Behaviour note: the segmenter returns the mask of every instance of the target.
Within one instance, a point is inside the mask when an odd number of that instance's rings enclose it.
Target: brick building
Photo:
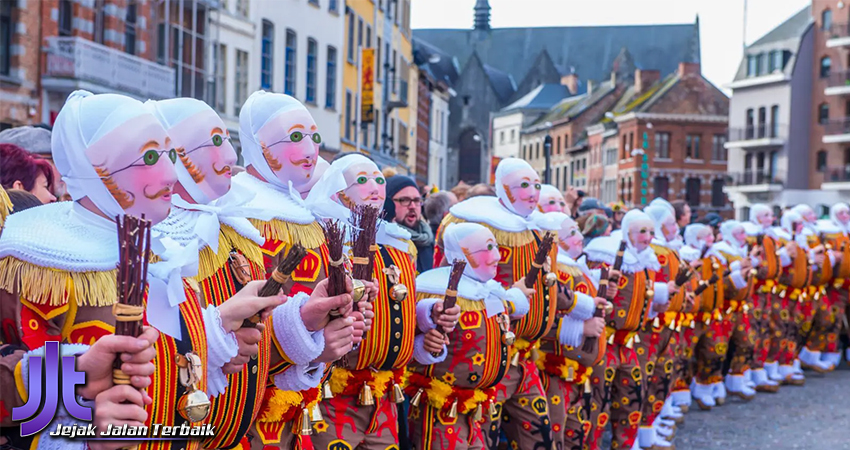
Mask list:
[[[48,3],[34,0],[0,0],[0,130],[19,125],[39,122],[41,114],[39,96],[39,82],[40,52],[38,39],[33,39],[33,35],[38,35],[40,28],[42,11]]]

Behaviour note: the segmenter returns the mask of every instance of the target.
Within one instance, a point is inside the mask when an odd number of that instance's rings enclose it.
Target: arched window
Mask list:
[[[817,171],[822,172],[826,172],[827,162],[827,153],[823,150],[817,151],[816,162]]]
[[[819,123],[822,124],[826,124],[829,120],[829,106],[827,103],[823,103],[819,106],[818,115]]]
[[[823,31],[830,31],[832,24],[832,14],[831,10],[827,9],[822,12],[821,27]]]
[[[263,20],[262,23],[261,60],[261,89],[272,89],[273,63],[273,56],[274,26],[269,20]]]
[[[820,64],[820,78],[826,78],[830,76],[831,68],[831,59],[828,57],[822,57]]]

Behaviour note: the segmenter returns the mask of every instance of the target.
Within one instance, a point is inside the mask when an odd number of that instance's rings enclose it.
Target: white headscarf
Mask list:
[[[454,223],[448,225],[443,234],[445,256],[445,260],[450,263],[455,260],[463,260],[468,262],[464,271],[464,275],[468,276],[480,282],[487,282],[488,280],[478,280],[460,244],[461,240],[472,234],[486,232],[486,228],[481,225],[473,223]]]
[[[695,224],[690,224],[685,227],[684,236],[685,245],[680,249],[680,256],[686,261],[691,262],[698,259],[706,245],[705,241],[699,239],[698,236],[704,231],[711,231],[710,227],[704,224],[694,223]]]
[[[850,206],[846,203],[840,202],[833,205],[830,209],[830,219],[834,225],[841,229],[845,233],[850,233],[850,223],[842,224],[837,218],[837,213],[842,210],[846,211],[850,211]]]
[[[508,197],[503,185],[503,181],[504,177],[513,172],[518,170],[525,169],[533,170],[529,163],[524,160],[516,158],[505,158],[498,165],[495,172],[495,188],[497,196],[505,207],[515,214],[519,215],[513,206]]]
[[[540,197],[538,203],[539,206],[546,206],[540,202],[547,201],[554,196],[558,200],[562,201],[566,203],[562,193],[558,188],[550,184],[542,184],[541,187]]]
[[[138,121],[140,129],[154,123],[161,128],[155,117],[146,110],[141,102],[126,96],[115,94],[103,94],[95,95],[85,90],[76,90],[70,94],[55,120],[51,140],[53,160],[67,187],[68,192],[75,202],[87,196],[100,211],[110,218],[123,217],[124,211],[106,187],[86,154],[86,150],[112,131],[130,120]]]
[[[626,242],[626,249],[623,256],[623,264],[621,268],[625,273],[634,273],[645,269],[656,270],[661,268],[654,250],[649,246],[639,253],[628,237],[628,231],[631,224],[636,221],[644,220],[652,223],[652,219],[642,211],[634,209],[626,213],[622,221],[621,229],[615,231],[609,236],[605,236],[592,239],[589,244],[585,246],[585,251],[591,260],[605,262],[609,264],[613,263],[621,241]]]
[[[257,91],[247,98],[239,113],[240,133],[240,140],[242,147],[242,155],[246,166],[253,166],[267,182],[285,190],[290,189],[291,182],[284,186],[269,166],[263,154],[262,148],[256,134],[267,123],[281,114],[300,109],[306,110],[305,106],[295,98],[284,94],[272,93],[264,91]]]
[[[737,242],[733,235],[736,229],[743,229],[741,222],[734,220],[727,220],[721,224],[720,230],[723,241],[725,243],[732,249],[737,256],[744,257],[748,254],[747,246],[747,242],[741,243]]]
[[[792,210],[786,210],[782,215],[780,222],[780,227],[773,228],[773,231],[776,237],[789,241],[791,240],[795,233],[792,225],[795,223],[802,223],[802,217],[797,213]],[[807,240],[804,232],[797,235],[796,243],[807,247]]]
[[[149,100],[144,104],[152,114],[156,116],[167,132],[173,128],[180,125],[181,122],[199,113],[206,112],[210,112],[217,115],[213,109],[204,102],[193,98],[176,98],[157,101]],[[175,164],[175,169],[178,179],[182,186],[197,203],[202,204],[207,204],[214,200],[209,198],[199,187],[183,164]]]
[[[659,197],[652,200],[648,206],[660,206],[665,208],[675,217],[675,208],[666,200],[660,197]]]
[[[675,214],[672,205],[669,209],[661,203],[656,203],[645,207],[644,212],[654,221],[655,235],[652,243],[677,250],[681,247],[682,243],[678,234],[678,225],[675,221]],[[663,229],[663,223],[671,218],[676,227],[676,235],[673,240],[668,240],[664,234]]]

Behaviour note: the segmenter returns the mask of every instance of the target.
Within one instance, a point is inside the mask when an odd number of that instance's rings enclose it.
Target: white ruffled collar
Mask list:
[[[725,255],[742,258],[747,256],[746,247],[745,245],[742,253],[742,248],[736,248],[726,241],[721,241],[712,245],[707,254],[707,256],[713,256],[720,260],[724,264],[728,263]]]
[[[591,240],[589,244],[585,247],[585,252],[591,261],[603,262],[609,265],[613,265],[622,238],[622,233],[614,233],[610,236],[599,237]],[[629,245],[624,253],[623,262],[621,271],[625,273],[635,273],[647,269],[655,271],[660,270],[660,264],[654,251],[651,247],[647,247],[644,251],[638,253],[635,248]]]
[[[817,230],[819,233],[830,234],[842,233],[843,234],[850,234],[850,223],[846,226],[842,227],[842,225],[832,220],[828,219],[819,220],[817,224]]]
[[[502,301],[506,291],[497,280],[489,280],[485,284],[465,274],[461,278],[458,287],[458,296],[468,300],[484,302],[488,317],[505,311]],[[444,266],[421,273],[416,279],[416,286],[417,292],[434,295],[444,295],[451,271],[451,267]]]
[[[262,181],[247,172],[242,172],[233,177],[231,190],[218,201],[230,202],[229,197],[246,195],[246,190],[253,197],[243,206],[250,211],[245,218],[266,221],[277,219],[286,222],[306,225],[314,222],[315,218],[307,207],[296,189],[285,189],[276,185]]]
[[[653,238],[652,243],[653,244],[667,248],[673,250],[678,250],[682,247],[684,243],[680,236],[676,236],[678,237],[672,241],[669,241],[662,237],[657,237]]]
[[[689,245],[684,245],[679,251],[679,255],[682,260],[689,263],[699,259],[701,254],[701,250]]]
[[[556,230],[561,224],[545,224],[541,226],[535,219],[541,217],[532,213],[527,219],[512,212],[503,205],[496,196],[477,196],[458,203],[450,208],[451,214],[457,218],[471,222],[483,223],[500,230],[508,232],[521,232],[529,230]]]

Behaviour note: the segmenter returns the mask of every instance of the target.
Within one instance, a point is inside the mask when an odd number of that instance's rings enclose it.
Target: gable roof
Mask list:
[[[599,80],[609,78],[613,61],[626,47],[638,68],[659,69],[663,75],[675,72],[679,62],[700,62],[698,26],[697,22],[693,24],[615,26],[547,27],[537,28],[502,28],[485,31],[457,29],[426,29],[414,30],[414,37],[426,41],[465,62],[473,53],[477,54],[483,63],[512,75],[514,79],[523,80],[540,53],[545,49],[553,62],[563,73],[573,69],[582,80],[592,79]]]
[[[548,109],[569,95],[567,87],[560,84],[541,84],[530,92],[513,103],[499,111],[504,112],[521,109]]]
[[[815,22],[811,15],[811,7],[807,6],[746,48],[733,80],[737,81],[747,78],[748,55],[766,54],[774,50],[786,51],[789,55],[782,72],[788,75],[792,74],[801,49],[803,38]],[[803,70],[809,70],[808,66]]]
[[[428,43],[414,38],[413,41],[413,55],[415,64],[422,70],[426,71],[435,82],[442,82],[451,88],[458,78],[460,70],[457,59],[453,56],[448,54]]]
[[[506,103],[516,91],[517,87],[512,75],[495,68],[489,65],[482,63],[482,66],[501,104]]]
[[[760,38],[748,47],[756,47],[765,44],[787,40],[801,37],[803,33],[813,20],[811,13],[811,6],[809,5],[802,9],[798,12]]]
[[[589,95],[585,93],[577,96],[567,98],[555,105],[545,114],[531,124],[529,128],[548,122],[553,123],[574,118],[580,115],[589,108],[611,93],[616,90],[616,84],[610,81],[607,81],[594,88],[593,92]]]

